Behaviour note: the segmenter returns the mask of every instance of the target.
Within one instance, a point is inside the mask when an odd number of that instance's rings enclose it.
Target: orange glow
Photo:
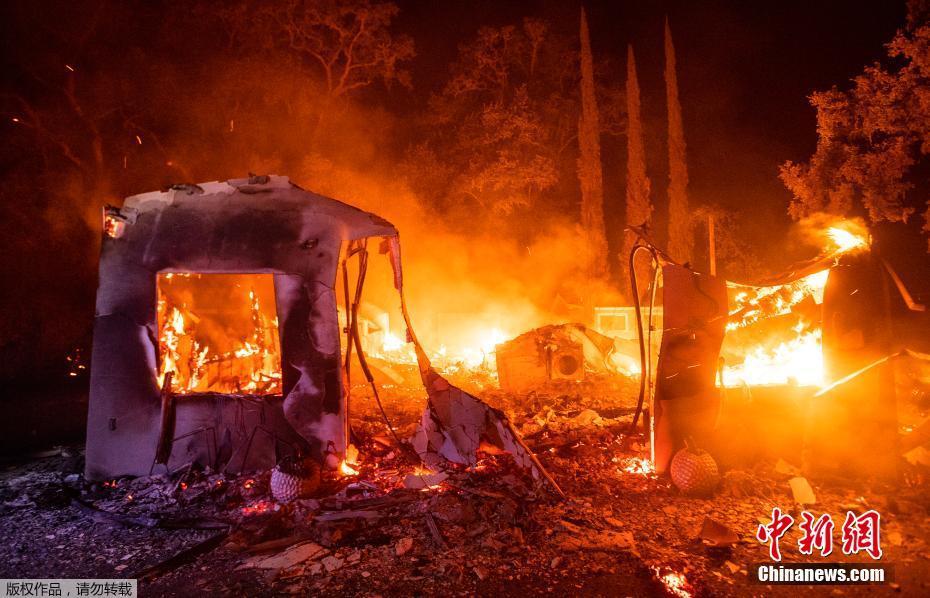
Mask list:
[[[821,341],[821,330],[819,327],[811,330],[799,331],[796,338],[774,345],[760,344],[746,349],[742,363],[723,368],[723,380],[725,386],[766,385],[793,383],[803,386],[822,386],[824,382],[824,372]]]
[[[787,284],[761,287],[731,285],[732,299],[723,351],[729,362],[722,371],[723,384],[727,386],[792,384],[821,387],[825,384],[819,312],[830,269],[826,268]],[[824,230],[821,237],[827,239],[823,255],[831,257],[868,248],[867,232],[851,222],[843,222]],[[733,363],[730,358],[737,354],[741,360]],[[766,320],[778,323],[766,328]]]
[[[273,505],[270,501],[262,500],[250,505],[242,507],[242,514],[245,516],[257,515],[269,512],[273,509]]]
[[[832,227],[827,230],[827,235],[836,247],[836,253],[845,253],[851,251],[868,247],[868,241],[865,234],[858,234],[844,228],[836,227]]]
[[[126,222],[112,214],[105,214],[104,219],[103,230],[106,235],[112,238],[120,238],[124,234],[126,227]]]
[[[387,354],[403,350],[406,345],[406,342],[396,335],[387,330],[383,335],[382,348],[383,352]]]
[[[638,475],[648,476],[654,474],[655,469],[651,459],[636,457],[625,459],[621,467],[621,472]]]
[[[659,579],[668,591],[672,595],[682,598],[689,598],[693,595],[686,577],[684,574],[672,571],[662,574],[660,571],[656,570]]]
[[[357,476],[360,472],[349,465],[346,461],[342,461],[340,467],[340,473],[344,476]]]
[[[442,489],[441,481],[430,485],[429,482],[435,479],[445,479],[446,476],[440,474],[437,477],[437,473],[427,468],[418,465],[414,469],[411,475],[417,476],[424,485],[420,490],[423,492],[429,492]]]
[[[158,316],[160,335],[159,339],[161,363],[158,380],[161,387],[167,372],[173,372],[172,390],[179,394],[210,392],[233,394],[267,395],[281,393],[281,368],[277,318],[275,309],[273,283],[270,275],[211,275],[164,273],[159,276]]]
[[[505,342],[517,335],[507,333],[499,327],[478,327],[445,336],[437,349],[429,354],[430,361],[442,371],[453,371],[462,367],[469,369],[484,368],[494,371],[496,367],[494,356],[497,345]],[[397,334],[388,330],[381,333],[381,346],[376,346],[372,354],[376,357],[397,363],[416,364],[416,356],[412,343],[408,343]]]

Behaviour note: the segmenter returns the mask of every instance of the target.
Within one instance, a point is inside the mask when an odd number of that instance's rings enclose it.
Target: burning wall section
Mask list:
[[[148,474],[155,462],[156,448],[165,431],[160,373],[166,373],[159,358],[158,295],[158,273],[244,274],[272,274],[281,350],[281,395],[257,401],[248,396],[211,393],[172,397],[176,412],[170,436],[175,440],[169,465],[195,461],[217,464],[221,460],[236,468],[272,467],[278,452],[299,447],[319,457],[328,452],[343,453],[346,445],[345,400],[340,361],[340,337],[334,288],[340,251],[345,242],[372,236],[396,237],[394,226],[376,216],[301,189],[282,177],[256,177],[180,187],[128,198],[121,209],[106,209],[95,320],[87,437],[86,474],[89,479]]]
[[[732,393],[715,388],[715,377],[720,386],[764,389],[759,398],[772,394],[799,397],[802,404],[823,393],[837,376],[825,362],[825,347],[837,342],[825,343],[833,311],[826,308],[825,295],[829,295],[831,274],[838,266],[869,261],[867,232],[837,226],[821,232],[827,243],[821,255],[777,277],[754,284],[733,283],[699,274],[672,262],[663,265],[665,321],[656,379],[653,431],[657,472],[665,469],[673,453],[689,439],[700,444],[714,442],[712,432],[720,413],[719,401],[729,402]],[[867,303],[875,313],[887,313],[882,301],[872,298]],[[885,284],[877,278],[861,283],[876,292]],[[868,294],[852,285],[845,292],[851,296]],[[895,411],[885,402],[885,414]],[[890,353],[885,346],[877,357]],[[837,294],[833,283],[834,309]],[[798,414],[809,410],[798,407]]]

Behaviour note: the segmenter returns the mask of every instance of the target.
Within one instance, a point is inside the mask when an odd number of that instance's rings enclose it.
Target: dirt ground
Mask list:
[[[417,489],[416,461],[393,441],[369,392],[357,386],[352,397],[353,430],[360,452],[358,476],[326,475],[315,497],[278,505],[269,494],[269,472],[240,477],[189,468],[171,475],[93,484],[83,481],[81,447],[66,447],[29,461],[7,465],[0,475],[0,576],[7,578],[139,578],[142,596],[235,595],[535,595],[539,594],[696,596],[821,594],[853,596],[876,592],[918,596],[930,595],[930,491],[923,475],[895,485],[856,479],[809,480],[816,496],[812,512],[833,514],[839,532],[845,512],[880,511],[883,563],[894,565],[894,582],[870,586],[767,586],[751,581],[751,565],[768,561],[768,548],[754,537],[775,506],[801,519],[788,479],[798,474],[788,462],[764,459],[722,472],[720,484],[710,497],[687,496],[643,466],[647,446],[641,434],[628,433],[638,386],[625,378],[560,383],[518,397],[496,389],[489,381],[473,375],[453,381],[505,412],[565,493],[565,500],[517,468],[507,454],[484,455],[475,469],[452,468],[433,486]],[[382,388],[387,415],[401,438],[409,438],[426,402],[421,386]],[[873,562],[868,555],[803,557],[796,546],[800,533],[796,524],[781,541],[785,562]]]

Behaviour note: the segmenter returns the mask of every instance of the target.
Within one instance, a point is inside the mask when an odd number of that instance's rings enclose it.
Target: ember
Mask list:
[[[660,580],[669,593],[680,598],[690,598],[693,594],[688,583],[687,579],[683,573],[671,571],[663,573],[657,568],[655,570]]]
[[[457,328],[457,334],[445,336],[442,343],[429,355],[432,362],[442,371],[447,373],[454,372],[462,368],[469,369],[484,369],[494,373],[497,368],[496,362],[493,358],[497,346],[508,340],[510,336],[497,327],[484,328],[478,327],[473,329]],[[393,363],[416,364],[416,355],[412,346],[396,334],[388,330],[382,333],[380,347],[375,347],[371,355]]]
[[[655,467],[650,459],[638,457],[635,457],[624,460],[621,466],[621,471],[626,473],[647,476],[655,474]]]
[[[926,539],[930,537],[930,262],[930,1],[904,0],[860,6],[792,0],[761,7],[751,2],[399,2],[395,0],[92,1],[2,3],[0,234],[6,286],[0,304],[0,531],[0,595],[25,595],[53,580],[123,596],[725,596],[798,594],[763,571],[890,574],[868,587],[805,585],[804,594],[920,593],[930,582]]]
[[[342,475],[347,476],[357,476],[360,472],[356,469],[349,465],[349,463],[343,460],[340,465],[339,469]]]
[[[277,509],[277,505],[271,501],[266,500],[262,500],[252,504],[242,507],[241,511],[244,516],[251,516],[264,514]]]

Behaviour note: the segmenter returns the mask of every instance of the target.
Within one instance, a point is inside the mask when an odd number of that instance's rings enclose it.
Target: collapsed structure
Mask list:
[[[340,253],[348,242],[371,237],[398,237],[395,226],[380,217],[305,190],[277,175],[182,186],[128,198],[122,208],[106,208],[95,319],[87,432],[86,475],[89,480],[150,473],[157,460],[170,468],[195,462],[237,470],[273,467],[282,453],[300,451],[321,459],[328,454],[343,456],[347,443],[345,406],[335,288]],[[281,392],[273,395],[194,393],[179,399],[171,389],[170,374],[160,382],[159,323],[157,319],[158,278],[168,273],[233,274],[265,274],[272,275],[281,353]]]
[[[653,379],[652,359],[645,350],[648,335],[640,328],[644,376],[640,402],[652,434],[653,457],[657,473],[666,471],[673,455],[687,443],[710,447],[717,458],[732,462],[734,452],[772,448],[778,457],[793,457],[808,470],[837,470],[890,478],[896,475],[900,454],[927,432],[898,437],[900,409],[896,400],[894,359],[901,357],[925,362],[928,356],[910,350],[922,344],[916,331],[927,327],[915,318],[923,315],[924,307],[915,303],[891,266],[870,248],[865,231],[855,234],[841,228],[831,228],[826,233],[832,240],[830,250],[777,276],[751,284],[735,283],[679,265],[638,230],[633,230],[640,238],[634,251],[648,251],[657,269],[651,288],[655,288],[661,270],[664,317],[661,345]],[[743,357],[740,362],[727,362],[734,357]]]
[[[581,324],[571,323],[545,326],[527,332],[511,340],[496,346],[495,354],[500,388],[509,391],[520,392],[551,380],[583,380],[587,371],[605,373],[621,369],[610,360],[614,354],[614,340]]]
[[[332,468],[346,466],[349,441],[347,406],[352,347],[377,400],[377,389],[362,348],[359,312],[368,259],[367,239],[380,237],[382,252],[389,255],[409,340],[413,344],[428,401],[414,445],[420,459],[434,467],[442,461],[473,465],[478,445],[488,442],[512,454],[516,462],[561,494],[560,490],[502,413],[449,383],[432,366],[413,331],[404,296],[398,231],[391,223],[375,215],[301,189],[282,176],[252,176],[248,178],[178,187],[128,198],[122,208],[106,208],[94,331],[85,474],[88,479],[148,475],[160,464],[168,470],[191,463],[232,472],[272,468],[289,455],[308,457]],[[272,291],[264,292],[266,304],[271,295],[275,310],[262,309],[260,280],[224,280],[222,285],[174,285],[174,277],[198,279],[236,274],[272,276]],[[335,288],[340,268],[343,276],[346,326],[341,330]],[[219,304],[195,311],[191,306],[206,288]],[[354,298],[350,298],[348,259],[359,258]],[[247,298],[238,313],[228,311],[237,294]],[[206,338],[227,342],[223,348],[206,346]],[[244,316],[244,324],[237,333],[235,323]],[[345,353],[339,340],[346,333]]]

